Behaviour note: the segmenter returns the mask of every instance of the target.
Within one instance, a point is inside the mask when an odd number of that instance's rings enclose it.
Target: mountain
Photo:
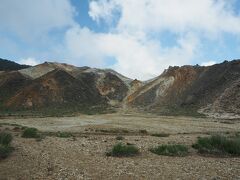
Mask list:
[[[30,67],[31,66],[25,65],[21,65],[12,61],[7,60],[5,59],[1,59],[0,57],[0,71],[7,71],[18,70]]]
[[[8,71],[6,72],[2,72],[0,75],[0,104],[7,100],[27,85],[29,84],[30,80],[31,79],[27,78],[17,71]]]
[[[123,112],[130,111],[140,111],[162,115],[187,115],[194,116],[204,114],[208,116],[219,117],[240,117],[240,60],[234,60],[229,62],[225,61],[222,63],[211,66],[194,66],[170,67],[159,76],[148,81],[142,82],[137,79],[133,80],[124,76],[113,70],[109,69],[102,69],[86,67],[78,67],[62,63],[52,62],[48,62],[23,69],[10,71],[6,70],[0,72],[0,109],[13,112],[17,111],[27,111],[31,112],[40,111],[45,114],[50,111],[62,114],[66,112],[108,112],[113,109]]]
[[[222,63],[207,67],[195,66],[170,67],[166,70],[158,77],[145,85],[127,97],[129,106],[155,113],[162,114],[180,114],[187,115],[201,113],[211,115],[209,114],[215,115],[223,113],[234,114],[240,114],[240,60],[235,60],[230,62],[226,61]]]
[[[66,72],[70,75],[76,79],[80,80],[84,80],[87,84],[90,84],[97,89],[99,93],[110,101],[121,101],[126,95],[128,90],[129,84],[130,84],[132,80],[112,70],[106,69],[101,69],[86,67],[76,67],[71,65],[58,63],[54,62],[45,62],[45,63],[32,67],[20,70],[19,72],[26,77],[33,79],[33,80],[43,76],[48,73],[53,71],[57,69]]]
[[[101,69],[86,67],[78,67],[62,63],[50,62],[45,62],[45,63],[23,69],[16,71],[5,71],[0,73],[0,101],[1,99],[0,107],[9,111],[24,110],[35,110],[48,111],[52,109],[61,109],[62,112],[68,109],[81,112],[82,109],[86,110],[97,108],[103,111],[112,107],[117,107],[121,106],[121,101],[125,98],[130,87],[130,84],[132,80],[110,69]]]

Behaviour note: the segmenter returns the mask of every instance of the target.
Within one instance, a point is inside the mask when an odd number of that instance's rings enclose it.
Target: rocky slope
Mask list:
[[[0,105],[2,109],[14,110],[19,109],[30,109],[28,110],[44,108],[48,110],[52,108],[62,108],[60,109],[70,108],[77,111],[82,108],[91,108],[96,106],[101,107],[118,107],[127,94],[132,80],[112,70],[106,69],[107,70],[85,67],[76,67],[71,65],[52,62],[47,62],[35,66],[15,71],[6,72],[4,71],[0,73],[0,98],[1,102]]]
[[[167,114],[193,114],[199,112],[208,114],[211,113],[220,113],[239,114],[240,104],[240,60],[237,60],[229,62],[226,61],[222,63],[207,67],[195,66],[171,67],[153,81],[146,84],[128,97],[128,102],[130,106],[139,108],[153,112]]]
[[[62,70],[56,69],[34,80],[28,85],[23,88],[7,101],[6,105],[9,107],[19,107],[23,106],[24,108],[39,107],[50,106],[54,106],[62,104],[72,104],[79,105],[77,104],[88,105],[93,105],[105,103],[105,99],[101,96],[97,90],[91,83],[87,83],[84,79],[77,79],[72,76],[66,72]]]
[[[130,79],[110,69],[101,69],[86,67],[78,67],[66,64],[48,62],[16,71],[2,71],[0,74],[0,107],[8,109],[27,109],[46,108],[48,109],[61,107],[63,109],[69,108],[77,111],[83,107],[91,108],[96,106],[103,107],[108,107],[120,109],[124,112],[130,110],[145,111],[153,113],[168,115],[198,115],[200,113],[217,117],[232,117],[240,114],[240,60],[229,61],[207,67],[197,66],[170,67],[157,77],[145,82]]]

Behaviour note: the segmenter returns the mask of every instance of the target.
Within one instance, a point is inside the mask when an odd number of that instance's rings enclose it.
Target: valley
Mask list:
[[[240,60],[227,61],[211,66],[179,66],[170,67],[157,77],[147,81],[128,78],[111,69],[102,69],[86,67],[78,67],[67,64],[54,62],[47,62],[34,66],[24,66],[5,60],[0,62],[4,65],[0,75],[0,179],[125,179],[236,179],[240,179],[240,167],[239,148],[240,142]]]
[[[53,117],[43,118],[6,118],[0,119],[0,130],[6,129],[14,135],[14,139],[12,144],[15,149],[13,153],[6,159],[0,161],[0,177],[5,177],[2,179],[63,179],[150,179],[182,179],[197,179],[201,178],[210,179],[240,179],[240,161],[239,157],[207,155],[200,154],[190,146],[200,137],[205,137],[215,133],[219,133],[227,136],[231,136],[239,132],[240,126],[240,120],[220,120],[209,118],[200,118],[159,116],[148,114],[106,114],[104,115],[82,115],[74,117],[63,117],[57,118]],[[159,156],[150,152],[149,148],[163,144],[181,144],[186,145],[189,149],[189,154],[183,157]],[[141,154],[131,157],[110,157],[106,156],[106,152],[115,144],[120,142],[126,144],[133,144],[139,148]],[[44,137],[40,140],[21,137],[22,128],[16,128],[25,126],[37,128]],[[72,136],[64,138],[58,137],[58,132],[68,132]],[[122,137],[121,141],[116,137]],[[153,135],[160,134],[159,137]]]

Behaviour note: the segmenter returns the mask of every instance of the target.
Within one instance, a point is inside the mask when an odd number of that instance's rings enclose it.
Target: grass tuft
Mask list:
[[[213,135],[209,137],[199,137],[196,143],[191,146],[196,149],[197,149],[199,153],[205,153],[223,155],[225,154],[238,155],[239,157],[240,153],[240,136],[228,137],[221,135]]]
[[[13,147],[10,146],[10,144],[13,138],[11,134],[6,132],[1,132],[0,135],[0,159],[3,159],[10,155],[10,154],[13,150]]]
[[[117,143],[119,144],[114,145],[112,149],[110,150],[112,151],[107,152],[106,155],[108,156],[119,157],[123,157],[134,156],[138,154],[139,154],[139,150],[136,146],[132,145],[125,145],[121,143]]]
[[[157,154],[157,155],[174,156],[186,156],[188,154],[188,150],[187,146],[183,145],[161,145],[150,149],[151,152]]]
[[[8,146],[11,142],[13,138],[11,134],[6,132],[0,132],[0,144],[6,146]]]
[[[73,136],[71,133],[67,132],[58,132],[57,135],[57,137],[64,138],[74,137]]]
[[[22,137],[27,138],[39,138],[38,130],[35,128],[26,128],[23,132]]]

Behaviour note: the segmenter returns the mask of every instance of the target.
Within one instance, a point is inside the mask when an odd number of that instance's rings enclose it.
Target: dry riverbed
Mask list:
[[[232,121],[228,120],[204,119],[185,117],[162,117],[150,115],[132,114],[133,115],[110,114],[108,115],[98,115],[88,116],[84,115],[76,117],[48,118],[10,118],[0,119],[1,131],[6,130],[12,133],[15,137],[11,145],[16,149],[8,158],[0,161],[0,179],[96,179],[236,179],[240,179],[240,157],[227,157],[205,156],[198,154],[191,146],[199,136],[207,136],[212,133],[233,134],[240,131],[240,122],[237,120]],[[187,145],[190,149],[189,155],[184,157],[177,157],[159,156],[150,152],[149,148],[161,144],[182,144]],[[134,157],[108,157],[104,154],[117,142],[121,142],[136,145],[140,150],[140,154]],[[31,127],[35,127],[47,136],[40,141],[33,139],[26,139],[21,137],[22,129],[16,128],[14,124]],[[59,131],[64,132],[70,132],[76,137],[62,138],[57,137],[53,134]],[[155,137],[150,135],[153,133],[166,133],[171,135],[167,137]],[[124,136],[124,140],[115,140],[118,135]]]

